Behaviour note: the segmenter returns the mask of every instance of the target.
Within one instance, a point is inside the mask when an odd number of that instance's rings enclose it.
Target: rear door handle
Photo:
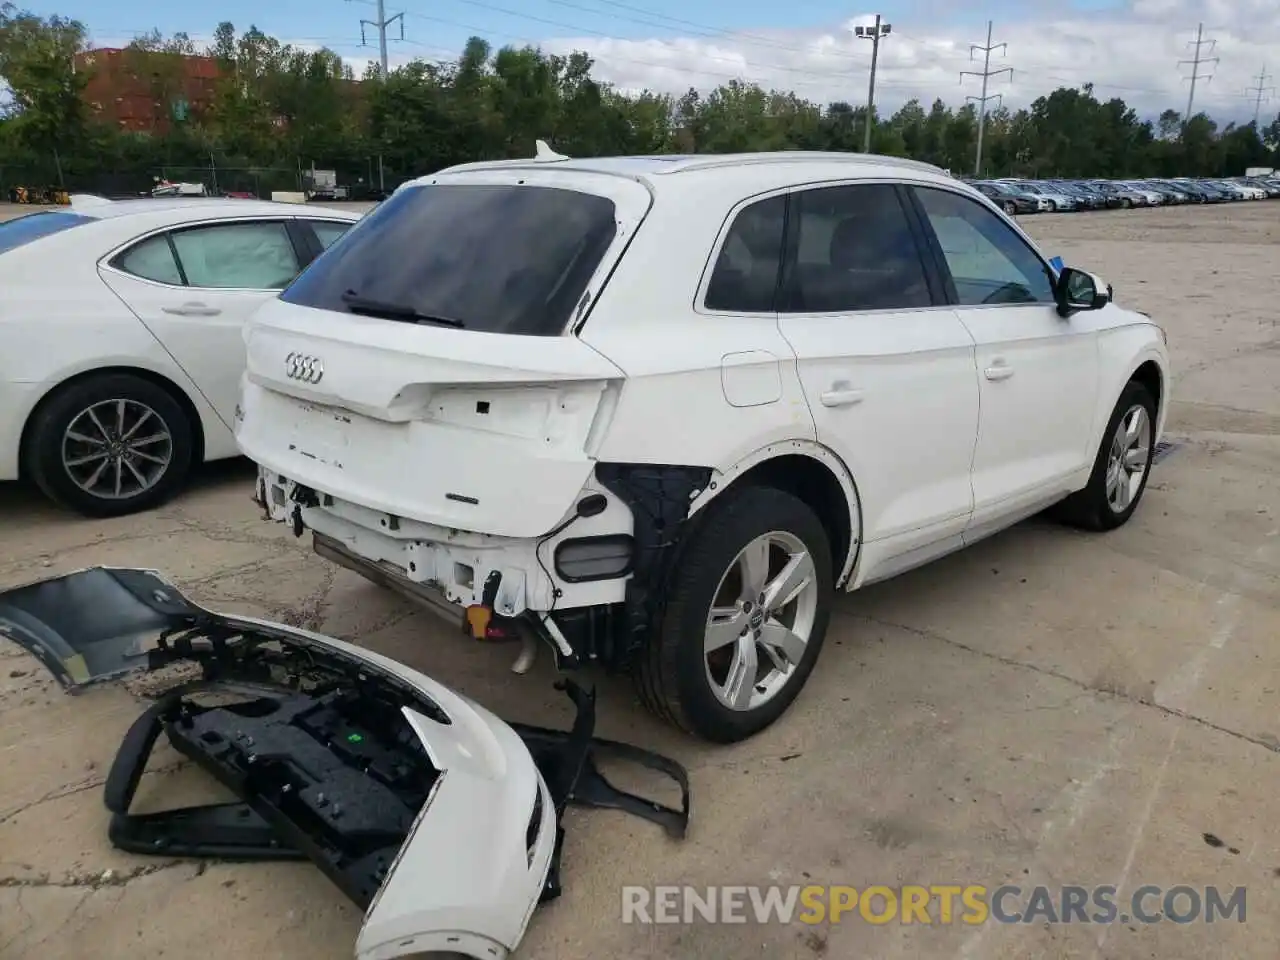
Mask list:
[[[177,306],[168,306],[162,307],[163,312],[174,315],[185,316],[216,316],[222,312],[219,308],[207,306],[206,304],[195,302],[190,302]]]
[[[1003,363],[997,363],[997,364],[987,367],[984,372],[985,377],[991,381],[1001,381],[1010,378],[1014,373],[1014,368]]]
[[[853,389],[844,383],[836,383],[832,388],[820,394],[820,401],[824,407],[838,407],[855,405],[863,400],[863,394],[861,390]]]

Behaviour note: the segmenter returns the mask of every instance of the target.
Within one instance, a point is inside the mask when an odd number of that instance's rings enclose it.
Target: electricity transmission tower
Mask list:
[[[1269,99],[1269,95],[1276,93],[1276,87],[1266,86],[1267,81],[1273,78],[1266,73],[1266,68],[1264,63],[1261,73],[1255,77],[1259,83],[1254,87],[1247,88],[1247,93],[1256,95],[1255,104],[1254,125],[1256,130],[1259,121],[1261,106],[1265,99]]]
[[[981,176],[981,165],[986,111],[988,102],[993,99],[1002,100],[1002,94],[987,95],[989,78],[1007,72],[1012,82],[1013,68],[1007,67],[992,71],[990,68],[991,53],[998,49],[1003,53],[1007,52],[1007,43],[992,44],[993,23],[989,20],[986,45],[970,44],[971,62],[977,52],[984,52],[983,72],[961,71],[961,81],[966,76],[980,77],[982,81],[981,96],[968,96],[966,100],[978,102],[979,107],[977,141],[974,172],[976,176]]]
[[[888,36],[891,31],[891,24],[881,24],[881,14],[876,14],[874,26],[868,27],[857,26],[854,30],[855,37],[869,39],[873,42],[868,96],[867,101],[864,135],[864,153],[870,153],[871,147],[871,137],[874,109],[875,78],[877,65],[879,44],[882,38]]]
[[[1212,79],[1213,73],[1206,76],[1200,73],[1201,64],[1220,62],[1218,57],[1202,57],[1201,52],[1201,47],[1208,45],[1211,51],[1216,45],[1216,40],[1203,38],[1203,23],[1199,23],[1197,29],[1196,41],[1188,41],[1188,46],[1194,47],[1194,57],[1190,60],[1179,61],[1179,65],[1192,65],[1193,71],[1190,79],[1190,88],[1186,112],[1183,121],[1184,131],[1192,116],[1192,110],[1197,82],[1202,79],[1207,83]]]
[[[362,45],[366,44],[365,26],[372,27],[378,31],[380,52],[380,78],[384,83],[388,76],[388,45],[387,28],[398,20],[400,24],[400,39],[404,41],[404,12],[398,13],[388,18],[385,13],[385,0],[377,0],[376,4],[377,14],[377,20],[360,20]]]

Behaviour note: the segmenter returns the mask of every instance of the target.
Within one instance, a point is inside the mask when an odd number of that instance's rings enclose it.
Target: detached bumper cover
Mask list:
[[[195,605],[158,574],[146,570],[93,568],[0,593],[0,633],[31,651],[72,691],[129,672],[187,665],[191,674],[164,692],[129,729],[104,786],[113,845],[134,853],[244,860],[311,859],[366,914],[355,952],[364,960],[440,951],[501,960],[520,942],[535,906],[558,895],[563,812],[569,804],[620,809],[660,824],[671,837],[684,837],[690,812],[687,774],[675,762],[631,746],[594,738],[594,694],[570,684],[563,685],[576,710],[570,731],[507,724],[477,704],[395,661],[330,638],[275,623],[214,613]],[[235,801],[138,815],[129,809],[153,747],[161,736],[237,795]],[[600,773],[596,762],[609,756],[660,771],[680,785],[679,810],[616,789]]]

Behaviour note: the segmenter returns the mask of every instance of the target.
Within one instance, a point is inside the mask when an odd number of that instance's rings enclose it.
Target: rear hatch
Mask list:
[[[585,319],[616,261],[648,212],[652,197],[642,182],[629,178],[541,163],[446,173],[402,188],[331,247],[280,296],[260,310],[246,331],[248,366],[236,433],[241,450],[257,463],[323,493],[394,516],[503,536],[526,537],[544,534],[563,517],[592,471],[591,451],[623,375],[615,365],[574,336],[570,328]]]

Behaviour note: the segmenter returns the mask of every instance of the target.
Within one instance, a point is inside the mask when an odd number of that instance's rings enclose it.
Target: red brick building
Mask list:
[[[102,120],[131,131],[163,133],[174,120],[196,115],[212,102],[219,73],[217,61],[210,57],[148,53],[116,48],[98,48],[76,56],[76,70],[85,72],[88,78],[83,96],[93,113]]]

